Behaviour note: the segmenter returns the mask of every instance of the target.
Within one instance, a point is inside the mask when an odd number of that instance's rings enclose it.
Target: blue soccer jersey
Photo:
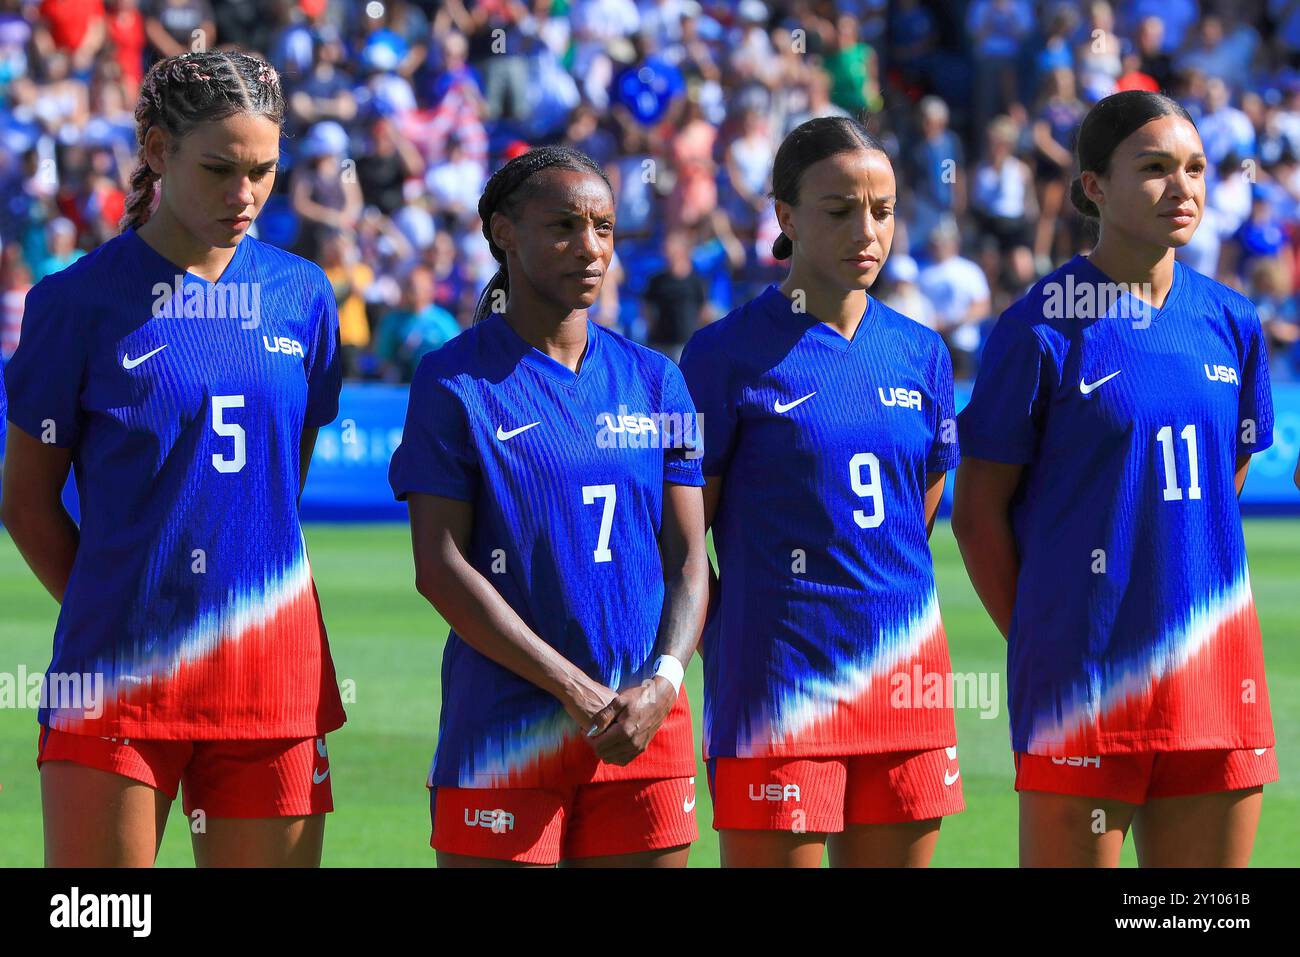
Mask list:
[[[952,706],[944,691],[951,669],[936,595],[924,513],[926,474],[949,470],[958,460],[950,358],[940,336],[871,298],[852,341],[796,307],[774,283],[761,296],[694,334],[681,365],[704,423],[704,474],[723,478],[713,527],[720,572],[720,593],[701,640],[705,667],[705,747],[709,757],[810,756],[930,749],[956,744]]]
[[[502,316],[494,314],[422,360],[412,384],[404,435],[390,465],[390,482],[399,500],[415,492],[471,502],[475,513],[468,559],[533,631],[578,668],[617,691],[650,677],[665,589],[659,548],[664,482],[702,486],[693,407],[679,371],[666,359],[588,321],[588,348],[577,373],[523,341]],[[543,787],[558,781],[672,777],[694,774],[693,746],[684,691],[645,752],[624,768],[599,762],[557,699],[476,651],[451,631],[441,667],[443,698],[437,749],[429,781],[431,786],[490,787]]]
[[[1266,449],[1272,442],[1273,416],[1264,340],[1255,310],[1246,298],[1176,262],[1167,302],[1156,311],[1111,282],[1085,258],[1077,257],[1038,283],[1000,318],[986,346],[972,399],[958,421],[966,455],[1025,467],[1010,510],[1021,562],[1009,640],[1009,701],[1013,747],[1016,751],[1060,756],[1159,750],[1240,749],[1274,744],[1259,629],[1252,596],[1234,477],[1238,457]]]
[[[28,293],[20,343],[6,370],[10,423],[43,442],[70,449],[81,508],[80,542],[56,627],[43,724],[63,731],[147,739],[233,739],[310,737],[338,728],[344,718],[299,521],[299,446],[302,429],[328,423],[336,414],[341,381],[335,301],[328,280],[316,265],[248,237],[241,241],[218,284],[181,271],[129,229],[60,272],[43,279]]]

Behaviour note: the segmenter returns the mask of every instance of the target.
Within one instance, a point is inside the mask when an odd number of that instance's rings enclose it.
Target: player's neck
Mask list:
[[[586,310],[573,310],[563,315],[541,303],[533,305],[519,301],[513,291],[503,317],[520,338],[549,357],[575,372],[579,370],[588,345]]]
[[[156,213],[143,225],[135,230],[140,238],[161,256],[183,271],[187,271],[211,282],[218,281],[235,254],[237,247],[211,247],[198,241],[194,236],[169,214],[165,207],[160,206]]]
[[[852,339],[866,310],[868,297],[864,290],[853,290],[845,295],[838,295],[835,290],[827,288],[825,283],[805,278],[793,270],[781,286],[781,291],[798,305],[802,301],[803,310],[847,339]]]
[[[1087,258],[1091,264],[1113,282],[1126,284],[1133,288],[1151,290],[1151,304],[1158,308],[1162,306],[1173,284],[1175,255],[1173,248],[1139,243],[1125,242],[1123,238],[1103,235]]]

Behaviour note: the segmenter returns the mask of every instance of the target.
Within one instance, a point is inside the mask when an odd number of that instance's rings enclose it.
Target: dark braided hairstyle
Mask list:
[[[478,213],[482,223],[482,230],[494,258],[500,266],[480,296],[474,315],[474,324],[478,323],[492,311],[492,300],[499,290],[508,296],[509,284],[506,253],[493,241],[490,226],[493,213],[500,212],[513,219],[540,188],[539,182],[532,177],[545,169],[562,169],[599,175],[613,195],[612,186],[600,165],[585,153],[564,146],[543,146],[520,155],[509,161],[490,177],[478,204]]]
[[[174,150],[178,141],[203,122],[218,121],[241,112],[262,115],[282,126],[285,106],[278,73],[264,60],[241,52],[206,51],[181,54],[158,61],[144,77],[135,111],[137,141],[139,145],[137,165],[132,173],[120,230],[142,225],[150,218],[158,177],[146,162],[145,143],[147,132],[156,125],[170,134]]]
[[[769,196],[793,206],[798,205],[799,189],[802,178],[809,167],[821,160],[840,153],[861,150],[877,152],[887,155],[883,145],[858,120],[848,117],[833,116],[815,118],[800,124],[785,137],[775,156],[772,175],[773,189]],[[782,232],[773,242],[772,253],[777,260],[787,260],[793,253],[793,242]]]

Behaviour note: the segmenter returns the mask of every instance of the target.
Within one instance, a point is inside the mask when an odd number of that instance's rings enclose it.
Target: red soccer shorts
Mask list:
[[[821,758],[713,758],[709,763],[715,829],[774,830],[819,833],[842,832],[846,825],[886,824],[930,819],[956,813],[965,808],[955,747],[917,752],[901,752]]]
[[[695,779],[683,777],[647,780],[620,780],[579,784],[563,789],[469,788],[440,787],[431,790],[432,847],[445,853],[546,865],[565,860],[642,852],[690,844],[698,838],[695,816]]]
[[[184,784],[183,809],[188,817],[197,809],[214,818],[263,818],[313,815],[333,811],[328,759],[324,738],[214,741],[183,741],[112,738],[68,733],[42,727],[37,762],[65,761],[125,776],[159,790],[175,800],[180,784]]]
[[[1276,754],[1273,748],[1258,749],[1173,751],[1074,757],[1056,757],[1016,753],[1016,791],[1036,791],[1141,804],[1152,799],[1228,791],[1254,787],[1277,781],[1279,776]]]

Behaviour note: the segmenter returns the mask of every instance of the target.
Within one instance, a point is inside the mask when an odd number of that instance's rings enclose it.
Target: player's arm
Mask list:
[[[939,471],[927,473],[926,478],[926,487],[924,499],[924,511],[928,538],[932,533],[934,522],[941,502],[946,479],[946,472]]]
[[[58,602],[62,602],[70,576],[79,542],[79,529],[63,506],[61,496],[71,466],[71,449],[41,442],[10,421],[8,429],[0,505],[0,518],[24,559],[43,585]]]
[[[585,674],[532,631],[491,584],[465,557],[473,524],[473,508],[469,502],[413,492],[408,495],[417,588],[469,646],[560,700],[569,715],[586,730],[595,724],[601,731],[615,718],[615,711],[606,708],[615,697],[614,692]]]
[[[703,496],[699,487],[665,483],[662,529],[658,540],[664,576],[665,594],[657,635],[656,656],[671,656],[684,666],[693,654],[704,623],[709,593],[709,564],[705,539]],[[605,761],[623,767],[643,752],[677,700],[677,693],[667,677],[657,676],[644,683],[622,691],[610,706],[621,712],[605,730],[590,740],[598,756]]]
[[[993,621],[1005,638],[1009,632],[1019,570],[1019,558],[1010,516],[1010,502],[1020,481],[1023,466],[965,457],[959,465],[955,484],[952,528],[973,586]]]
[[[719,503],[723,480],[723,476],[708,476],[703,491],[704,519],[706,533],[712,527]],[[712,607],[719,598],[720,580],[711,560],[707,566],[708,582],[708,607]]]
[[[304,428],[301,434],[299,463],[300,481],[299,502],[306,483],[311,460],[319,432],[319,428]]]
[[[1236,464],[1234,479],[1235,488],[1237,496],[1240,497],[1242,491],[1245,483],[1250,463],[1251,455],[1247,453],[1238,456]],[[1298,465],[1296,478],[1300,480],[1300,465]]]

